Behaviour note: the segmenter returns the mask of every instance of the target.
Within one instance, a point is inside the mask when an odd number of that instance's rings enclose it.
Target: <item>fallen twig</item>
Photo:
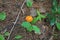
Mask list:
[[[10,34],[7,39],[8,40],[9,40],[11,34],[15,26],[15,25],[17,22],[19,18],[19,16],[21,12],[20,10],[19,12],[16,19],[10,32]],[[24,0],[23,4],[22,4],[21,9],[21,11],[23,7],[26,1],[27,0]]]
[[[24,12],[22,8],[24,5],[26,1],[27,0],[25,0],[21,7],[21,10],[24,15]]]

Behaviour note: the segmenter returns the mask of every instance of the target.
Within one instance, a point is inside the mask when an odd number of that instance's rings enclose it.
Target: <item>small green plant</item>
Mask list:
[[[4,36],[0,34],[0,40],[5,40]]]
[[[1,35],[0,33],[0,40],[5,40],[5,38],[7,35],[8,37],[10,33],[9,32],[5,32],[4,35]]]
[[[40,29],[41,28],[36,27],[38,26],[32,25],[33,29],[36,34],[41,34]]]
[[[51,0],[52,2],[52,4],[51,13],[48,13],[47,18],[48,23],[49,22],[51,26],[56,25],[58,30],[60,30],[60,23],[58,21],[59,18],[57,17],[60,17],[59,14],[60,16],[60,6],[58,6],[58,4],[57,0]]]
[[[27,30],[31,32],[32,30],[32,26],[31,28],[32,25],[28,22],[23,22],[22,25],[23,27],[27,29]]]
[[[6,18],[6,13],[4,12],[0,12],[0,20],[5,20]]]
[[[60,23],[58,21],[56,24],[58,30],[60,30]]]
[[[48,13],[47,16],[47,22],[49,22],[52,27],[56,22],[57,22],[56,17],[55,15],[51,14]]]
[[[11,34],[9,32],[5,32],[4,35],[5,36],[9,36]]]
[[[32,7],[33,3],[33,1],[31,0],[26,0],[26,3],[27,7]]]
[[[32,25],[28,22],[22,22],[21,26],[22,24],[22,28],[23,27],[27,29],[27,31],[31,32],[32,31],[33,31],[37,34],[41,34],[40,30],[37,26],[33,25]]]
[[[16,34],[15,39],[17,39],[17,40],[22,38],[22,36],[21,35],[17,35]]]
[[[40,21],[44,18],[46,18],[46,16],[41,14],[37,9],[37,15],[38,13],[37,18],[36,16],[32,22],[34,25],[39,19]]]

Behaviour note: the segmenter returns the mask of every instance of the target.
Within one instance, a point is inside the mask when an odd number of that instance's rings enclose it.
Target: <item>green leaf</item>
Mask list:
[[[57,10],[58,14],[60,14],[60,7],[59,5]]]
[[[38,17],[41,22],[42,18],[46,18],[47,17],[43,15],[37,10]]]
[[[23,37],[21,35],[17,35],[16,34],[15,39],[21,39]]]
[[[33,26],[25,28],[27,29],[27,31],[31,32],[33,28],[31,27]]]
[[[5,36],[9,36],[11,34],[9,32],[5,32],[4,35]]]
[[[0,12],[0,20],[5,20],[6,18],[6,13],[4,12]]]
[[[57,0],[52,0],[52,11],[51,9],[52,13],[57,13],[57,9],[58,5]]]
[[[53,0],[53,4],[52,2],[53,6],[54,7],[56,8],[58,5],[57,0]]]
[[[38,16],[33,19],[32,24],[35,24],[39,19],[41,22],[42,18],[43,18],[47,17],[41,14],[40,13],[37,9],[37,12]]]
[[[56,24],[58,30],[60,30],[60,23],[58,21]]]
[[[52,7],[57,8],[58,4],[57,0],[53,0],[52,3]]]
[[[26,28],[29,32],[32,31],[32,25],[28,22],[24,22],[20,25],[22,25],[22,27]]]
[[[51,11],[53,14],[57,13],[57,8],[52,7]]]
[[[35,17],[32,22],[32,24],[35,24],[39,19],[39,17]]]
[[[40,11],[37,10],[38,17],[39,16],[41,15]]]
[[[56,18],[53,17],[50,21],[50,25],[53,26],[55,23],[56,25]]]
[[[31,0],[26,0],[26,3],[27,7],[32,7],[33,3],[33,1]]]
[[[25,21],[26,22],[22,22],[22,25],[24,28],[31,27],[31,24],[30,23]]]
[[[56,25],[56,18],[55,14],[49,14],[48,12],[47,17],[47,22],[49,22],[52,27],[55,23]]]
[[[33,30],[36,34],[41,34],[41,31],[40,30],[37,26],[33,25],[32,24]]]
[[[0,40],[5,40],[4,36],[0,34]]]
[[[56,7],[58,6],[58,4],[57,0],[53,0],[53,6]]]

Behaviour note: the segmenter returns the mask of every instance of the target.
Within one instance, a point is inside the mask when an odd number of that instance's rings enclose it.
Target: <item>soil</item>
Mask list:
[[[40,26],[38,27],[42,29],[41,30],[42,34],[40,35],[36,34],[33,32],[28,32],[26,29],[22,28],[21,24],[24,20],[25,22],[25,16],[30,15],[30,12],[31,8],[26,8],[28,7],[26,6],[25,4],[23,8],[24,12],[24,13],[21,12],[18,22],[17,22],[13,31],[11,35],[9,40],[16,40],[14,39],[15,35],[22,35],[24,37],[19,40],[49,40],[51,38],[53,31],[53,29],[50,25],[43,21],[41,21],[43,22],[39,21],[34,25]],[[20,8],[24,0],[0,0],[0,12],[5,11],[7,16],[6,19],[7,20],[1,21],[0,22],[0,33],[2,33],[2,35],[5,31],[5,30],[9,32],[10,32],[11,29],[13,25],[13,23],[15,20],[19,11],[21,11],[21,9]],[[36,1],[34,0],[33,7],[32,8],[39,9],[41,8],[41,6],[45,8],[45,12],[50,12],[51,5],[51,1],[50,0],[40,1]],[[60,36],[55,37],[57,38],[54,37],[52,40],[60,40]],[[56,30],[53,32],[56,33],[60,35],[60,31]],[[7,36],[6,39],[7,40]],[[44,13],[43,12],[43,14],[44,14]],[[45,27],[45,28],[44,29],[44,27]]]

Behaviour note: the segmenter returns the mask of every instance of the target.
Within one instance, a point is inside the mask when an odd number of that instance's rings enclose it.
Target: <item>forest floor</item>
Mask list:
[[[30,32],[26,31],[27,30],[23,28],[22,29],[21,24],[24,20],[25,22],[25,18],[27,15],[31,15],[31,12],[29,12],[33,9],[31,8],[37,9],[39,9],[42,13],[43,14],[47,13],[45,12],[50,12],[51,4],[50,0],[47,0],[43,1],[34,1],[33,6],[30,8],[26,8],[28,7],[25,5],[23,7],[24,14],[22,11],[17,22],[14,29],[13,30],[13,31],[10,36],[10,39],[8,40],[16,40],[14,39],[15,35],[22,35],[23,37],[23,38],[19,40],[60,40],[60,31],[55,30],[54,26],[52,29],[52,26],[51,28],[49,24],[43,21],[41,21],[43,22],[39,21],[34,25],[40,26],[38,27],[42,29],[41,30],[42,34],[39,35],[34,33],[35,32]],[[21,11],[20,6],[21,8],[21,6],[24,1],[25,0],[0,0],[0,12],[3,11],[5,11],[7,16],[6,19],[6,20],[0,22],[0,33],[2,33],[2,34],[6,31],[10,32],[14,22],[15,21],[19,11]],[[58,36],[52,35],[54,34],[58,34]],[[7,36],[6,39],[7,40]]]

